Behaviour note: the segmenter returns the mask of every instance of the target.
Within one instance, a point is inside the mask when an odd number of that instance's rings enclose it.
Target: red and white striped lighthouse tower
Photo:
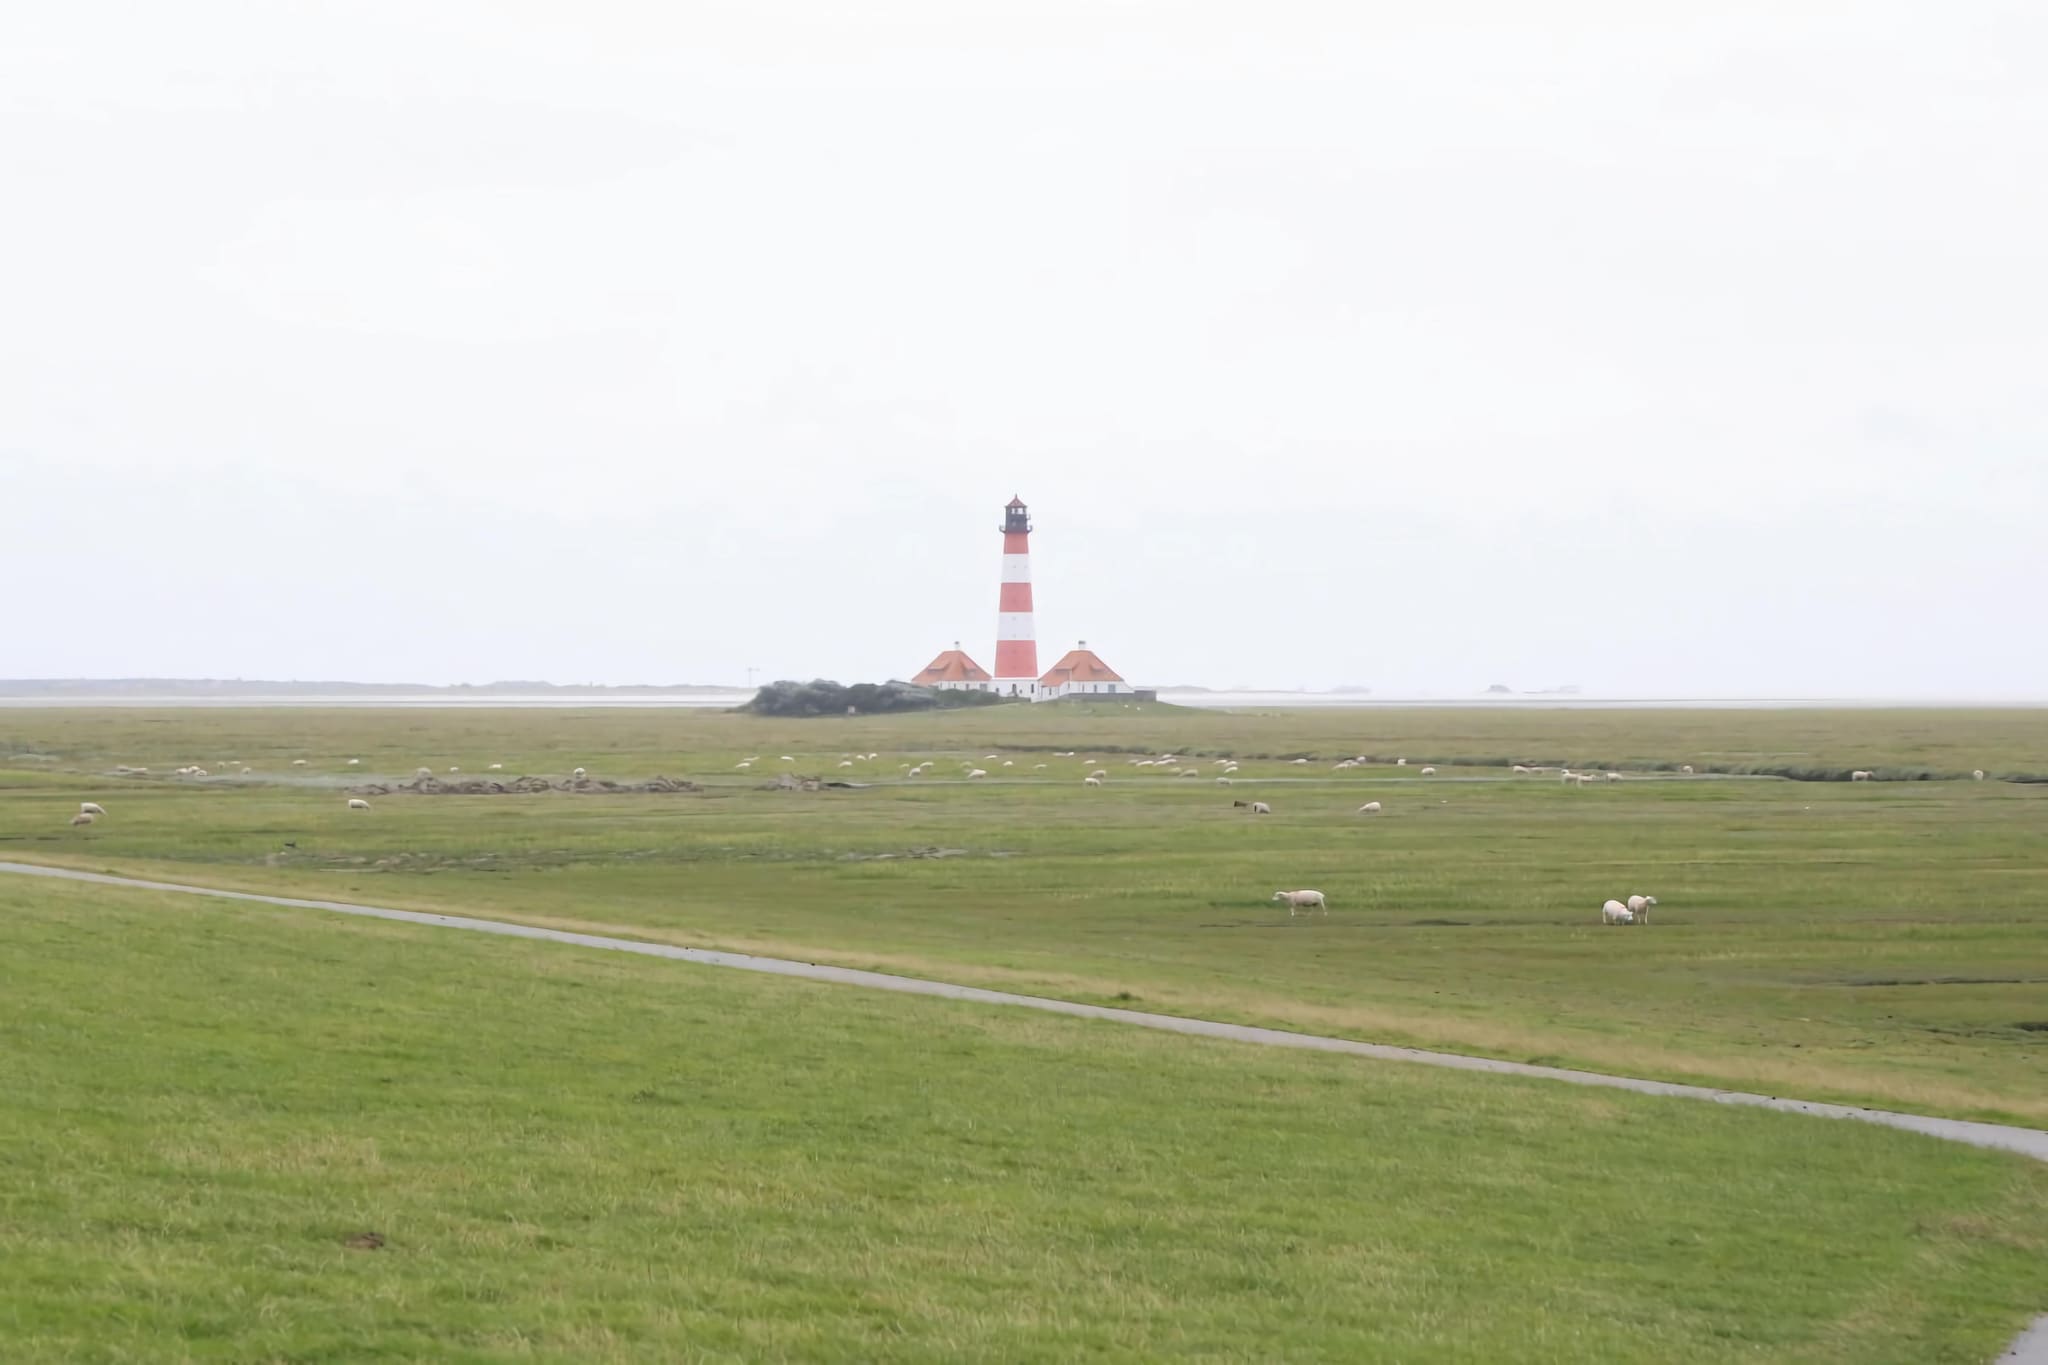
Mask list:
[[[1029,558],[1030,521],[1025,503],[1014,497],[1005,509],[1004,548],[997,636],[993,673],[997,693],[1035,699],[1038,677]]]

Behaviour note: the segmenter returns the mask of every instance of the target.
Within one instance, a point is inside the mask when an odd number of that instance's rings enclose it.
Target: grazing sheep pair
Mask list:
[[[1610,899],[1604,903],[1601,913],[1603,925],[1621,925],[1637,923],[1648,924],[1648,909],[1658,903],[1654,896],[1631,895],[1626,903]]]

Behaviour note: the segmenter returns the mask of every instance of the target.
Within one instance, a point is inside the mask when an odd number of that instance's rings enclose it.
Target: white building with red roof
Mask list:
[[[957,640],[954,647],[941,653],[911,680],[914,684],[948,690],[966,690],[993,691],[995,686],[991,675],[962,651]]]
[[[1076,649],[1070,651],[1039,679],[1038,698],[1047,701],[1070,696],[1104,697],[1132,695],[1136,690],[1081,641]]]

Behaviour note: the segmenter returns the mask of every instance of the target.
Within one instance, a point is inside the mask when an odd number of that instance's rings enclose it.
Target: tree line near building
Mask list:
[[[834,681],[819,679],[806,682],[783,680],[763,685],[752,700],[738,709],[745,712],[778,717],[810,717],[849,714],[878,714],[992,705],[1005,700],[996,694],[983,691],[929,688],[902,681],[845,685]]]

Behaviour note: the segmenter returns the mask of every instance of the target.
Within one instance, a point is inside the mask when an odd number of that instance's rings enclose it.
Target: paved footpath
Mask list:
[[[342,902],[240,892],[0,861],[0,874],[44,877],[131,889],[195,895],[501,935],[897,992],[1042,1011],[1237,1042],[1331,1052],[1470,1071],[1488,1072],[1873,1123],[1985,1148],[2007,1150],[2048,1162],[2048,1131],[1824,1103],[1423,1050],[1108,1007],[813,963],[622,939],[477,918],[401,910]],[[1999,1358],[2000,1365],[2048,1365],[2048,1316],[2042,1317]]]

